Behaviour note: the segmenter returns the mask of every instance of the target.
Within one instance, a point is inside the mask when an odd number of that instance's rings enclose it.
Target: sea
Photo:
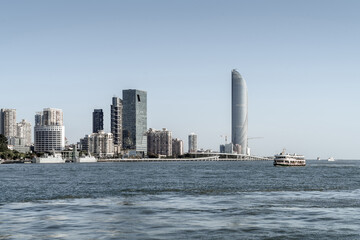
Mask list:
[[[0,239],[142,239],[341,239],[360,239],[360,161],[349,161],[341,160],[333,162],[309,160],[306,167],[274,167],[271,161],[166,162],[140,162],[65,164],[0,164]]]

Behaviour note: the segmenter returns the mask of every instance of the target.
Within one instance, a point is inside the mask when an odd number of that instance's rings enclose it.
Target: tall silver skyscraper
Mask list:
[[[147,152],[147,96],[147,92],[139,90],[131,89],[123,90],[123,145],[124,149],[134,150],[140,155],[145,155]]]
[[[240,147],[241,154],[247,154],[247,141],[248,135],[247,137],[248,129],[248,92],[245,80],[242,77],[238,71],[232,69],[232,142],[235,147]]]

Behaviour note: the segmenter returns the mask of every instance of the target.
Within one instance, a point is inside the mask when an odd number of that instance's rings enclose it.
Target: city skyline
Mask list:
[[[231,87],[229,71],[236,67],[246,80],[249,90],[249,116],[248,137],[262,137],[248,142],[253,155],[272,155],[287,147],[287,151],[304,154],[307,158],[326,157],[360,159],[360,153],[357,149],[357,137],[360,133],[359,121],[360,117],[355,108],[360,99],[356,91],[360,87],[359,50],[360,35],[356,29],[359,17],[356,11],[360,6],[357,1],[315,1],[291,2],[277,1],[225,1],[220,4],[215,1],[148,2],[108,1],[101,3],[82,1],[43,2],[11,1],[1,2],[0,13],[3,19],[0,23],[0,33],[5,37],[0,40],[0,80],[8,84],[8,90],[0,95],[0,108],[17,109],[17,119],[26,119],[34,126],[34,112],[46,106],[63,109],[65,115],[66,137],[73,143],[86,134],[91,133],[91,115],[93,109],[104,109],[104,130],[110,133],[110,120],[109,97],[121,94],[121,89],[142,89],[148,91],[148,126],[157,129],[167,128],[173,132],[173,137],[183,139],[187,147],[187,134],[197,132],[199,148],[218,150],[218,146],[224,143],[223,135],[231,136]],[[290,113],[288,118],[283,117],[283,113]]]

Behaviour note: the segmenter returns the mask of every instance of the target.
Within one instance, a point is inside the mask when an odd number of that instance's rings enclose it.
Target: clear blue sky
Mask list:
[[[1,83],[0,108],[17,108],[18,121],[24,118],[33,123],[34,113],[46,107],[63,108],[67,139],[72,143],[90,132],[93,108],[103,108],[105,113],[105,130],[109,131],[111,97],[115,95],[121,97],[123,89],[139,89],[148,91],[148,127],[159,129],[165,127],[171,130],[174,136],[184,140],[187,148],[187,136],[191,131],[198,134],[198,144],[200,148],[218,150],[219,144],[225,142],[219,135],[230,135],[231,125],[231,70],[236,67],[247,82],[249,93],[249,137],[265,137],[248,141],[254,155],[273,155],[285,147],[288,151],[305,154],[307,158],[327,157],[360,159],[359,141],[360,135],[359,92],[360,86],[360,14],[360,1],[333,1],[329,0],[293,1],[260,0],[238,1],[89,1],[36,1],[0,0],[0,79]]]

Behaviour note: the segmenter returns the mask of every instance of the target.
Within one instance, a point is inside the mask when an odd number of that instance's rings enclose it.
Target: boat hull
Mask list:
[[[306,166],[306,163],[282,163],[274,162],[273,165],[276,166],[286,166],[284,167],[289,166],[289,167],[292,166]]]

